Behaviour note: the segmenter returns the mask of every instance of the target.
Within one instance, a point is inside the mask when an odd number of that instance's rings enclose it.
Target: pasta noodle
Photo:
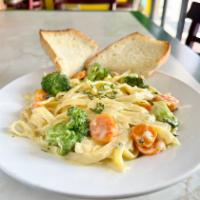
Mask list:
[[[29,98],[29,105],[26,106],[22,112],[20,119],[11,124],[10,129],[12,133],[18,136],[27,137],[33,140],[39,144],[41,148],[56,154],[58,154],[59,146],[61,144],[51,145],[46,139],[46,134],[49,129],[55,125],[69,122],[70,118],[67,114],[70,107],[78,107],[87,113],[87,115],[89,122],[96,118],[100,114],[94,112],[92,109],[100,102],[103,107],[102,113],[106,113],[111,115],[117,127],[117,133],[112,139],[112,140],[105,144],[98,143],[89,135],[80,141],[76,142],[72,151],[63,156],[65,159],[84,164],[104,163],[106,161],[112,162],[116,170],[123,171],[125,168],[125,160],[132,160],[143,154],[139,149],[131,136],[131,128],[141,124],[146,124],[149,126],[153,127],[157,134],[158,139],[163,141],[167,147],[171,145],[179,145],[180,143],[178,139],[174,136],[172,131],[173,127],[169,123],[158,121],[153,113],[141,105],[151,104],[155,96],[155,89],[144,88],[133,86],[121,81],[125,77],[131,74],[130,71],[120,75],[115,73],[113,76],[109,76],[102,80],[91,81],[87,79],[82,80],[74,79],[70,79],[71,90],[59,92],[56,96],[52,96],[39,102],[35,108],[33,105],[33,96]]]

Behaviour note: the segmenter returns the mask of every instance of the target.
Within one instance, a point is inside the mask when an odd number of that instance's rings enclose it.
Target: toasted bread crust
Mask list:
[[[43,36],[42,31],[42,30],[39,31],[40,37],[40,41],[41,45],[45,51],[46,53],[47,51],[47,53],[54,64],[56,68],[57,71],[60,71],[61,69],[61,67],[59,63],[58,64],[56,57],[57,59],[57,57],[54,51],[49,44],[45,39]]]
[[[83,33],[75,29],[69,28],[68,29],[58,30],[42,30],[42,29],[39,31],[40,39],[41,44],[44,49],[48,54],[53,63],[55,64],[56,70],[60,71],[62,68],[62,67],[58,61],[58,57],[51,46],[46,39],[45,40],[44,34],[58,35],[65,34],[70,34],[75,35],[80,38],[84,41],[91,45],[91,47],[92,47],[97,50],[98,48],[98,46],[96,42]]]
[[[165,50],[163,54],[163,57],[157,61],[157,65],[153,70],[149,71],[148,77],[149,76],[153,74],[153,72],[154,72],[163,64],[165,63],[170,55],[171,49],[171,44],[167,41],[162,41],[164,45],[165,42]]]
[[[164,48],[165,49],[161,58],[157,60],[156,65],[154,69],[149,71],[147,74],[143,74],[146,76],[149,76],[162,64],[166,61],[170,54],[171,48],[171,46],[169,42],[161,40],[157,40],[148,36],[145,36],[140,33],[136,32],[135,32],[123,37],[117,41],[112,43],[102,50],[98,52],[93,56],[92,57],[87,59],[84,65],[85,68],[87,69],[93,61],[97,59],[103,53],[110,50],[113,46],[117,45],[123,42],[137,38],[139,38],[143,40],[144,41],[149,41],[162,44]]]

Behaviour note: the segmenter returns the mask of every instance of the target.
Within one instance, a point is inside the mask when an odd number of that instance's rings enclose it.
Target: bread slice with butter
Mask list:
[[[95,63],[99,63],[104,67],[108,68],[112,71],[115,71],[121,73],[130,70],[141,75],[148,76],[152,74],[158,67],[166,61],[170,53],[171,48],[169,42],[165,41],[157,40],[143,35],[139,33],[135,32],[113,43],[92,57],[88,59],[85,63],[85,67],[87,68],[91,65]]]
[[[71,76],[76,72],[82,69],[83,67],[84,62],[90,57],[96,53],[98,49],[98,46],[95,41],[91,39],[86,35],[77,30],[73,29],[68,29],[64,30],[40,30],[40,38],[41,44],[44,49],[49,56],[52,61],[55,65],[57,70],[64,74],[68,75],[66,76]]]

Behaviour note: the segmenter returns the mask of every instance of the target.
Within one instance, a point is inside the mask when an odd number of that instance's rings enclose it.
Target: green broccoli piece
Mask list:
[[[63,122],[55,125],[51,127],[47,130],[46,137],[47,143],[51,146],[57,146],[58,148],[58,153],[61,155],[66,155],[68,152],[73,151],[76,142],[81,142],[81,141],[84,137],[88,135],[89,131],[89,123],[86,112],[77,107],[73,107],[68,110],[68,115],[70,118],[68,122],[67,123]]]
[[[144,84],[144,80],[140,77],[137,75],[133,75],[135,74],[127,76],[123,78],[122,79],[122,83],[126,83],[131,86],[133,87],[136,86],[142,88],[147,88],[148,86]]]
[[[58,146],[58,153],[61,155],[65,155],[73,149],[78,137],[74,131],[68,129],[66,123],[60,123],[48,129],[46,137],[46,139],[48,142],[50,146]]]
[[[91,65],[88,72],[87,79],[90,79],[88,80],[92,81],[102,80],[109,75],[109,70],[101,66],[100,64],[96,63],[92,65]]]
[[[95,113],[99,114],[102,113],[103,109],[104,111],[104,104],[100,102],[97,103],[95,108],[91,108],[90,110],[91,110]]]
[[[83,137],[88,135],[89,129],[89,122],[87,117],[87,113],[81,109],[77,107],[71,107],[68,111],[68,116],[70,117],[70,121],[68,123],[68,127],[70,130],[74,130],[79,136],[79,141],[81,141]]]
[[[167,105],[164,101],[153,102],[153,107],[151,112],[155,115],[157,120],[160,121],[169,123],[173,128],[178,127],[179,125],[178,119],[176,117],[169,109]]]
[[[64,91],[68,91],[70,88],[70,84],[68,79],[65,75],[60,73],[61,72],[52,72],[43,77],[41,84],[44,91],[45,91],[50,95],[55,96],[60,92]]]

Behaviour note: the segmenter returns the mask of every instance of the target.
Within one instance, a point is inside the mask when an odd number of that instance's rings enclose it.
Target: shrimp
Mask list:
[[[140,152],[145,155],[154,155],[160,153],[160,152],[165,150],[166,148],[166,146],[163,140],[159,139],[156,139],[156,140],[151,147],[148,148],[140,146],[141,145],[137,145],[137,147],[139,151]]]
[[[140,124],[136,126],[131,129],[131,135],[134,140],[135,141],[137,145],[148,148],[149,146],[150,148],[155,141],[157,137],[157,133],[152,126],[144,124]]]
[[[95,119],[90,122],[90,132],[92,139],[98,143],[102,144],[106,144],[110,142],[116,134],[117,132],[117,127],[115,122],[113,118],[108,114],[102,113],[104,114],[97,115],[97,116]]]
[[[165,94],[161,94],[163,95],[158,95],[155,97],[154,97],[153,101],[162,101],[166,102],[166,103],[168,107],[171,111],[174,111],[178,108],[179,100],[172,96],[173,95]]]
[[[152,126],[144,124],[139,124],[131,129],[131,136],[133,140],[133,141],[137,148],[139,152],[145,155],[153,155],[158,153],[166,149],[166,146],[164,142],[159,137],[158,139],[157,133]]]

